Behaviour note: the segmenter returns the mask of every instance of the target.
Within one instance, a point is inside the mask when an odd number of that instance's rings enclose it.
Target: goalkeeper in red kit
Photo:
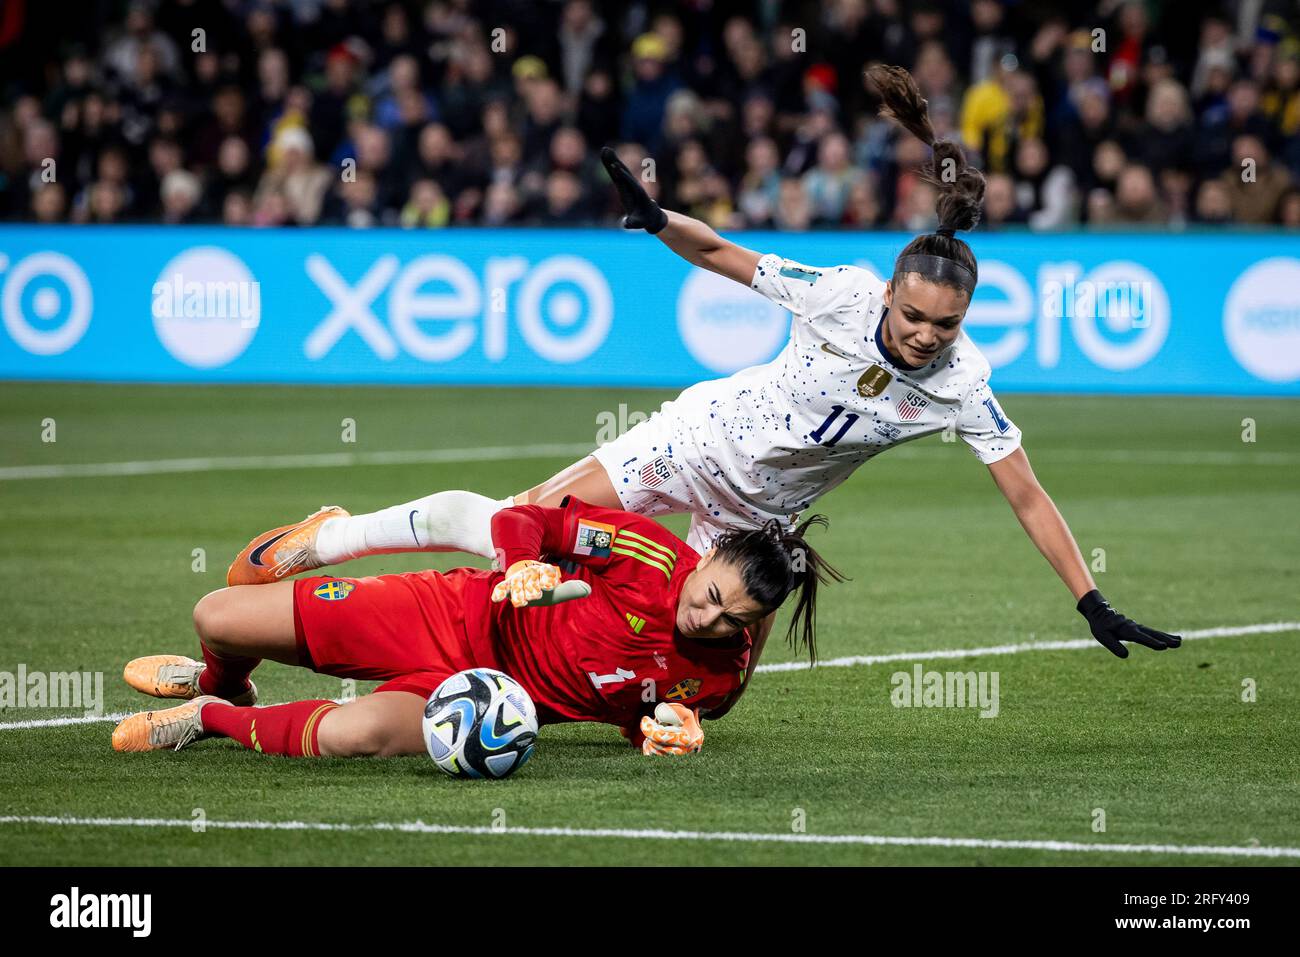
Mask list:
[[[205,736],[227,736],[254,750],[295,757],[423,754],[422,717],[426,698],[446,677],[471,667],[493,667],[518,680],[535,702],[540,722],[597,721],[616,725],[649,755],[698,752],[704,739],[698,718],[741,686],[749,662],[752,627],[796,593],[796,606],[787,639],[814,658],[817,584],[842,578],[802,538],[809,525],[825,523],[818,515],[791,530],[774,521],[759,529],[736,528],[722,535],[704,558],[652,519],[619,510],[593,506],[569,497],[557,508],[527,505],[500,510],[491,521],[502,572],[469,568],[356,578],[312,577],[266,585],[233,586],[208,594],[194,608],[203,660],[157,654],[129,662],[123,676],[135,689],[156,697],[189,699],[175,708],[138,713],[119,723],[112,736],[117,751],[177,749]],[[373,693],[341,705],[325,699],[258,708],[250,674],[264,658],[338,677],[383,681]]]

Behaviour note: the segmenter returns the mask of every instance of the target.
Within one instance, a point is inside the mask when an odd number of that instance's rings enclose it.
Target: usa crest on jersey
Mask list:
[[[929,405],[930,401],[914,391],[909,390],[898,403],[897,407],[900,420],[905,421],[910,421],[919,417]]]
[[[659,488],[673,476],[673,468],[665,456],[659,456],[642,467],[640,473],[640,480],[643,487],[653,490]]]

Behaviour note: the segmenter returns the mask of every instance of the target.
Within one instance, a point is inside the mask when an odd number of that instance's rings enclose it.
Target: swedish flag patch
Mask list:
[[[701,679],[695,678],[687,678],[677,683],[665,693],[664,698],[669,701],[679,701],[691,698],[698,694],[703,683]]]
[[[345,600],[355,588],[355,583],[341,580],[333,580],[319,585],[312,591],[315,597],[328,601]]]

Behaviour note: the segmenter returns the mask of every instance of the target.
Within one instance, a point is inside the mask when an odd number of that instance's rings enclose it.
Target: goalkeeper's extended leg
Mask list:
[[[137,752],[167,749],[178,750],[198,740],[215,736],[230,737],[249,749],[262,753],[299,757],[319,755],[319,726],[324,715],[340,706],[329,700],[304,701],[262,708],[235,706],[213,696],[202,696],[172,709],[142,712],[129,716],[117,725],[112,736],[113,749],[120,752]]]
[[[203,696],[178,707],[162,711],[142,712],[124,719],[113,732],[113,749],[128,752],[182,748],[199,739],[216,736],[225,736],[258,753],[297,757],[337,756],[342,757],[418,754],[424,751],[421,720],[425,703],[423,696],[403,691],[378,692],[344,704],[322,699],[265,707],[238,707],[211,696]]]

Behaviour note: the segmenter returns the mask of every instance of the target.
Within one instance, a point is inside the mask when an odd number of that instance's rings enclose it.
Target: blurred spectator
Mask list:
[[[1163,223],[1167,218],[1167,211],[1159,195],[1150,168],[1137,164],[1125,165],[1118,178],[1115,193],[1114,217],[1112,221],[1116,223],[1138,225]]]
[[[1018,143],[1015,159],[1014,176],[1016,207],[1026,213],[1026,221],[1036,229],[1057,229],[1077,222],[1077,199],[1073,171],[1064,164],[1049,168],[1050,156],[1045,142],[1037,138],[1026,138]]]
[[[481,220],[482,224],[488,226],[500,226],[516,223],[522,204],[517,190],[509,182],[494,182],[487,189]]]
[[[581,183],[575,175],[565,170],[556,170],[546,178],[545,189],[545,203],[539,213],[538,221],[541,225],[562,226],[573,226],[584,225],[590,221],[582,202],[583,198]]]
[[[1206,180],[1201,185],[1197,193],[1195,209],[1195,217],[1198,222],[1206,224],[1221,224],[1230,222],[1232,217],[1231,195],[1227,186],[1220,180]]]
[[[128,7],[123,27],[105,47],[103,64],[121,80],[130,83],[141,79],[141,61],[147,61],[150,75],[155,71],[167,75],[175,74],[178,64],[177,47],[168,36],[155,29],[152,5],[141,0],[135,0]]]
[[[426,228],[442,227],[448,224],[450,217],[450,205],[442,189],[434,179],[420,179],[415,182],[412,188],[409,200],[402,210],[399,221],[403,228],[421,227]]]
[[[269,168],[258,184],[256,201],[261,204],[266,194],[273,193],[283,198],[288,218],[299,225],[311,225],[320,219],[322,203],[331,181],[331,172],[314,161],[314,143],[306,130],[299,127],[286,127],[279,132],[269,151],[272,157]]]
[[[222,204],[221,221],[224,225],[233,226],[243,226],[250,225],[253,220],[253,205],[251,196],[246,190],[238,189],[227,193]]]
[[[1114,192],[1119,176],[1129,160],[1120,146],[1114,139],[1104,141],[1097,146],[1092,156],[1092,174],[1090,180],[1094,188],[1099,187]]]
[[[1015,184],[1010,176],[1000,173],[993,173],[988,176],[984,204],[983,220],[990,228],[1011,224],[1022,224],[1027,221],[1025,214],[1018,201]]]
[[[355,228],[369,228],[381,224],[381,208],[379,202],[379,192],[375,175],[368,170],[359,168],[355,177],[341,181],[328,199],[324,219],[327,223]]]
[[[1044,136],[1045,130],[1045,112],[1033,76],[1020,69],[1013,54],[1008,54],[1000,60],[989,79],[970,87],[962,104],[961,117],[962,138],[967,146],[978,153],[989,172],[1006,172],[1010,167],[1015,144],[1020,138]]]
[[[1077,181],[1087,186],[1097,185],[1093,175],[1093,159],[1096,149],[1101,143],[1114,137],[1116,132],[1111,112],[1110,93],[1104,81],[1093,79],[1080,85],[1073,101],[1073,114],[1064,120],[1054,138],[1053,154],[1070,167]]]
[[[608,52],[604,42],[608,35],[605,21],[595,13],[591,0],[569,0],[564,6],[557,35],[557,39],[561,53],[561,76],[564,88],[570,95],[576,95],[582,90],[587,79],[594,69],[606,69]]]
[[[33,220],[40,223],[54,223],[61,222],[65,219],[67,201],[66,194],[62,184],[55,182],[45,184],[32,195],[31,204],[31,212]]]
[[[792,231],[800,231],[808,229],[812,222],[812,208],[803,189],[801,181],[794,178],[788,177],[782,179],[780,183],[776,213],[774,219],[777,228]]]
[[[1300,229],[1300,189],[1293,187],[1279,200],[1276,217],[1276,222],[1280,225],[1292,229]]]
[[[251,153],[245,140],[237,136],[228,136],[221,144],[218,151],[216,167],[209,179],[205,198],[209,217],[220,216],[229,194],[234,191],[248,192],[256,186],[256,182]]]
[[[1148,94],[1144,121],[1134,137],[1133,158],[1145,164],[1157,173],[1169,167],[1187,165],[1196,145],[1196,135],[1192,114],[1186,92],[1178,80],[1166,79],[1153,86]]]
[[[1243,135],[1255,136],[1268,146],[1275,140],[1275,129],[1259,109],[1260,99],[1258,87],[1252,80],[1242,79],[1231,84],[1222,104],[1206,111],[1198,137],[1198,154],[1202,170],[1207,174],[1218,174],[1231,162],[1234,138]]]
[[[1110,54],[1106,79],[1115,99],[1126,105],[1137,102],[1144,67],[1154,42],[1149,34],[1150,25],[1148,12],[1144,0],[1127,0],[1120,5],[1111,31],[1113,35],[1109,42],[1113,45]]]
[[[197,176],[185,169],[177,169],[170,172],[163,178],[160,188],[162,212],[162,222],[172,224],[183,224],[191,221],[202,196],[202,186]]]
[[[780,197],[781,178],[778,171],[779,153],[774,141],[770,137],[762,136],[750,140],[746,155],[746,169],[739,186],[737,207],[744,218],[744,225],[752,227],[771,226]]]
[[[1285,170],[1273,163],[1265,145],[1257,136],[1246,134],[1237,137],[1233,142],[1233,164],[1219,177],[1228,193],[1234,222],[1259,224],[1274,222],[1279,202],[1284,194],[1291,188],[1291,178]]]
[[[864,229],[873,228],[881,224],[882,212],[875,188],[870,178],[864,178],[852,185],[847,202],[843,221],[843,225]]]
[[[843,218],[849,195],[855,185],[866,179],[866,172],[851,164],[848,139],[842,134],[835,131],[820,140],[817,165],[803,176],[803,188],[812,208],[813,222],[819,224],[839,224]]]
[[[662,146],[662,128],[664,111],[669,97],[680,85],[677,75],[667,69],[665,62],[668,57],[668,48],[662,37],[654,33],[644,33],[634,41],[631,48],[633,75],[633,86],[628,93],[622,116],[621,138],[644,144],[652,153]]]

